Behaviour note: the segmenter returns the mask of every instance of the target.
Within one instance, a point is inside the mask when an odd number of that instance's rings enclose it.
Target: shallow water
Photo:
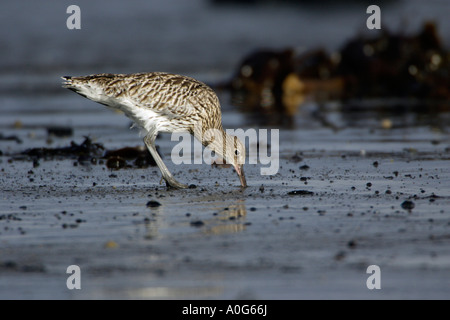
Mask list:
[[[105,299],[290,299],[313,298],[388,299],[449,298],[450,226],[449,113],[391,112],[368,108],[363,112],[344,112],[338,104],[317,105],[313,102],[305,103],[296,115],[294,128],[280,128],[280,168],[275,176],[261,176],[259,164],[245,166],[248,189],[240,190],[238,176],[229,168],[216,168],[206,164],[176,166],[169,161],[173,143],[167,134],[156,140],[167,164],[179,181],[196,185],[195,189],[169,190],[159,184],[160,174],[156,167],[112,171],[104,164],[81,164],[76,157],[33,161],[16,156],[24,150],[41,147],[52,148],[69,146],[72,140],[79,144],[87,137],[109,149],[143,145],[138,130],[130,130],[130,121],[121,115],[60,88],[59,75],[104,72],[125,72],[161,70],[190,74],[210,83],[220,82],[230,76],[241,57],[250,50],[263,45],[282,46],[296,43],[309,48],[321,44],[331,49],[352,35],[365,18],[354,13],[358,9],[338,10],[331,13],[295,7],[215,7],[205,2],[195,2],[191,8],[179,0],[178,7],[131,2],[126,11],[117,1],[107,7],[80,2],[83,16],[82,29],[78,34],[64,28],[66,3],[20,2],[35,14],[29,15],[16,2],[6,1],[9,10],[2,10],[0,39],[11,48],[1,59],[0,134],[13,140],[0,139],[0,298]],[[230,103],[229,92],[218,93],[224,109],[223,122],[226,128],[262,128],[266,127]],[[443,2],[436,1],[435,12],[414,2],[410,8],[396,4],[386,11],[386,24],[395,12],[431,14],[441,23],[444,40],[448,42],[448,18],[443,19]],[[366,288],[367,266],[380,265],[382,290],[370,290]],[[81,290],[68,290],[66,268],[74,264],[82,268]],[[47,128],[56,125],[74,128],[71,137],[48,137]],[[329,16],[347,17],[347,23],[333,29]],[[405,200],[415,203],[411,211],[401,208]],[[313,35],[292,29],[308,25]],[[384,118],[392,121],[391,129],[382,128]],[[159,201],[160,207],[146,207],[150,200]],[[314,194],[288,194],[296,190],[310,191]],[[7,35],[4,26],[17,26]]]

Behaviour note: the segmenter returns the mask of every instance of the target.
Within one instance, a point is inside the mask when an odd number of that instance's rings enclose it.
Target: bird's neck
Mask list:
[[[231,139],[227,139],[227,134],[224,130],[221,124],[219,126],[213,127],[205,128],[194,130],[194,135],[196,139],[200,141],[206,147],[207,147],[216,153],[216,155],[226,161],[226,143]]]
[[[195,138],[201,142],[204,146],[208,146],[212,143],[216,144],[221,143],[226,140],[227,135],[220,122],[220,124],[213,126],[206,126],[201,124],[194,126],[193,134]]]

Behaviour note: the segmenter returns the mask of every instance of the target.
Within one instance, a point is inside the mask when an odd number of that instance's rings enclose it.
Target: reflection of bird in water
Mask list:
[[[74,91],[87,98],[105,105],[109,107],[123,111],[125,115],[146,131],[144,141],[149,151],[155,160],[168,187],[184,188],[188,186],[177,181],[170,172],[159,155],[155,147],[155,140],[159,132],[188,132],[195,136],[203,145],[207,146],[228,163],[232,164],[238,174],[243,187],[247,187],[243,167],[246,155],[245,147],[237,137],[229,135],[223,130],[221,119],[221,110],[219,100],[212,89],[200,81],[184,76],[158,72],[151,73],[141,73],[125,75],[121,74],[102,74],[79,77],[64,76],[64,87]]]
[[[235,204],[229,206],[223,209],[216,214],[216,219],[212,219],[205,222],[207,229],[203,233],[212,234],[220,234],[235,233],[240,232],[244,230],[246,226],[244,218],[245,218],[247,213],[244,201],[240,200]],[[212,226],[208,228],[208,225]]]
[[[213,218],[202,220],[192,220],[189,226],[200,227],[199,232],[203,234],[216,234],[214,235],[223,234],[236,233],[245,230],[247,223],[244,221],[247,213],[244,200],[237,200],[237,202],[226,207],[220,206],[222,208],[215,213]],[[157,211],[153,212],[151,217],[146,218],[145,225],[146,233],[145,238],[149,240],[156,238],[160,227],[159,217],[165,215],[163,211],[159,211],[162,207],[158,207]],[[202,200],[209,199],[209,197],[203,197]],[[214,208],[218,208],[215,204]]]

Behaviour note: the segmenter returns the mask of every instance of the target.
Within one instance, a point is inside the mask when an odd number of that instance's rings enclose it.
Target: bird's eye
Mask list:
[[[239,150],[235,150],[235,155],[238,156],[239,154]]]

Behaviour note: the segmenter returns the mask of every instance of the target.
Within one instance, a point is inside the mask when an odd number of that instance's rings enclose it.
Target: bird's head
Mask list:
[[[207,141],[208,141],[207,146],[212,150],[228,164],[232,165],[236,171],[239,177],[240,181],[242,187],[247,187],[246,179],[243,168],[244,162],[245,164],[246,152],[245,145],[240,141],[238,137],[230,135],[220,130],[207,130],[210,131],[206,133]]]
[[[227,163],[232,164],[236,171],[239,177],[242,187],[247,187],[246,179],[244,173],[243,166],[245,162],[246,155],[246,151],[245,146],[236,136],[226,135],[226,143],[225,154],[223,157]]]

